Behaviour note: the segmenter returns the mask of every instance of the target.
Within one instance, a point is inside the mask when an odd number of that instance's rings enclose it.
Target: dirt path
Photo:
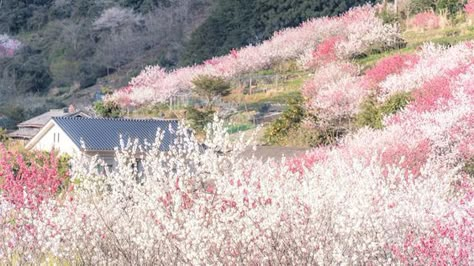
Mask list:
[[[297,156],[302,155],[310,149],[304,148],[283,147],[267,146],[257,146],[255,151],[250,147],[244,152],[243,156],[250,158],[253,154],[257,158],[263,160],[267,160],[271,158],[278,160],[280,160],[284,154],[286,158],[291,158]]]

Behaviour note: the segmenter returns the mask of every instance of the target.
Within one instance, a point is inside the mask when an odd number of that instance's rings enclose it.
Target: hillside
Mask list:
[[[165,66],[176,64],[184,44],[192,31],[206,19],[213,2],[209,0],[195,1],[184,0],[174,1],[105,1],[90,1],[52,0],[32,1],[28,0],[16,1],[7,0],[0,3],[0,33],[19,44],[10,53],[0,57],[0,112],[14,120],[8,126],[51,108],[60,107],[75,101],[76,96],[80,96],[83,89],[95,85],[97,80],[113,73],[129,73],[128,77],[133,76],[132,69],[138,69],[150,64],[161,64]],[[127,75],[122,83],[128,82]]]
[[[167,70],[196,61],[196,59],[188,60],[185,56],[209,47],[207,43],[196,41],[197,36],[207,36],[206,40],[226,50],[243,46],[252,43],[258,43],[269,37],[270,33],[285,27],[295,25],[309,17],[340,13],[355,5],[366,1],[355,1],[337,0],[329,5],[322,5],[323,1],[300,1],[292,4],[292,12],[282,13],[277,18],[274,14],[275,10],[285,10],[288,6],[288,1],[280,0],[276,1],[178,0],[126,0],[114,1],[102,0],[98,1],[44,0],[39,1],[25,0],[18,1],[8,0],[0,2],[0,116],[9,118],[0,120],[0,127],[14,127],[15,123],[52,108],[56,108],[73,104],[83,107],[91,107],[95,95],[104,87],[112,89],[124,86],[147,65],[159,65]],[[257,21],[260,27],[254,32],[259,38],[250,38],[248,28],[242,27],[249,17],[267,18]],[[221,54],[223,50],[210,49],[203,58]],[[260,5],[259,9],[248,12],[254,3]],[[275,17],[276,20],[268,20],[269,16]],[[226,45],[218,42],[222,40],[226,40]],[[210,31],[220,32],[213,35]]]
[[[304,147],[330,143],[363,125],[364,113],[357,114],[372,101],[367,94],[353,95],[357,98],[339,100],[352,102],[352,109],[343,111],[341,118],[344,122],[338,125],[330,121],[331,127],[322,129],[320,126],[301,129],[302,124],[312,123],[311,119],[322,120],[330,105],[342,105],[337,102],[327,102],[325,107],[318,104],[314,107],[310,107],[312,98],[316,97],[314,86],[319,90],[324,89],[323,81],[331,83],[331,70],[324,72],[319,71],[319,67],[331,69],[334,73],[341,72],[340,67],[332,64],[341,60],[354,69],[346,73],[354,81],[361,79],[366,72],[375,72],[370,69],[386,60],[404,60],[405,55],[414,56],[423,45],[430,42],[449,46],[474,38],[470,15],[456,9],[452,19],[443,11],[439,14],[432,11],[422,12],[403,19],[393,11],[393,5],[384,7],[380,6],[370,11],[361,9],[349,12],[337,18],[309,20],[297,27],[286,29],[278,32],[270,39],[260,44],[233,50],[227,55],[212,58],[199,65],[170,71],[157,67],[147,68],[131,82],[129,86],[108,97],[108,101],[114,102],[126,108],[128,116],[167,116],[184,118],[187,111],[185,105],[198,106],[204,104],[193,93],[193,78],[204,76],[223,77],[231,81],[232,92],[220,100],[218,109],[231,126],[230,132],[252,129],[258,124],[271,121],[283,115],[266,129],[264,143]],[[312,84],[315,77],[319,77],[321,84]],[[350,84],[339,84],[342,88],[351,89]],[[201,120],[205,113],[200,113]]]

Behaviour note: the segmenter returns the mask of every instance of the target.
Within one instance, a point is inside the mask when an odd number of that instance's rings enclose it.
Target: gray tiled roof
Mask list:
[[[41,128],[53,117],[61,117],[66,116],[70,117],[75,116],[89,116],[84,113],[85,112],[79,111],[71,113],[70,113],[63,109],[51,109],[51,110],[38,116],[32,118],[19,124],[18,125],[19,128],[24,127],[34,127]]]
[[[138,139],[140,144],[144,144],[145,140],[151,144],[155,141],[157,130],[160,129],[164,131],[164,135],[162,143],[160,147],[161,150],[168,150],[174,136],[170,131],[170,127],[176,131],[178,124],[177,120],[136,119],[119,119],[97,118],[63,117],[54,117],[53,120],[72,140],[78,147],[81,147],[81,139],[85,145],[85,149],[89,151],[111,151],[120,146],[120,135],[125,142],[130,138],[133,140]]]
[[[9,137],[17,139],[26,139],[28,140],[34,137],[40,130],[40,128],[28,128],[24,127],[26,128],[20,128],[8,134]]]

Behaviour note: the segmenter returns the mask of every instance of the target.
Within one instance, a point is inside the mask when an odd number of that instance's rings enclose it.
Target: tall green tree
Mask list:
[[[230,83],[221,77],[216,77],[204,75],[203,76],[199,76],[192,81],[194,86],[193,93],[205,99],[207,105],[207,109],[211,110],[215,101],[224,96],[229,95],[231,91],[231,87]]]

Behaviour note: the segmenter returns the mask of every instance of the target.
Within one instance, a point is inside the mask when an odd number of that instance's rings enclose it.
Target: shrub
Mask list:
[[[413,99],[413,98],[410,93],[405,92],[405,93],[401,92],[393,95],[386,100],[381,106],[381,110],[382,114],[387,115],[393,114],[401,110],[407,106]]]
[[[312,121],[313,124],[309,126],[304,124],[304,122],[309,122],[304,120],[303,124],[298,127],[290,128],[288,131],[287,135],[281,142],[276,144],[284,146],[295,147],[316,147],[327,146],[336,143],[337,141],[342,135],[337,132],[332,128],[320,128],[312,126],[315,123]]]
[[[187,107],[186,110],[186,119],[189,124],[190,127],[195,130],[199,133],[202,133],[207,125],[213,121],[214,111],[209,109],[203,110],[199,110],[195,108],[191,107]]]
[[[192,80],[192,84],[194,85],[193,92],[197,95],[204,98],[206,101],[208,111],[213,108],[212,107],[215,101],[222,97],[230,94],[231,90],[231,86],[228,81],[221,77],[216,77],[205,75],[199,76]]]
[[[472,158],[466,162],[463,168],[463,171],[467,173],[471,178],[474,178],[474,158]]]
[[[94,103],[94,110],[96,114],[102,117],[111,118],[117,118],[121,116],[121,109],[119,105],[113,102],[106,102],[101,101]]]
[[[436,10],[439,12],[446,12],[448,16],[448,18],[453,19],[454,19],[459,12],[463,10],[464,4],[464,0],[463,1],[455,0],[438,0],[436,4]]]
[[[377,15],[382,19],[383,23],[388,24],[393,24],[398,23],[400,19],[398,15],[394,12],[390,11],[385,8]]]
[[[411,0],[409,3],[409,10],[411,14],[415,14],[434,10],[436,7],[436,0]]]
[[[379,129],[383,128],[383,122],[382,120],[383,116],[381,112],[380,108],[374,98],[370,97],[362,103],[360,108],[360,112],[356,115],[355,122],[358,127],[363,127],[367,126],[375,129]]]
[[[389,115],[394,114],[399,111],[406,107],[413,99],[410,93],[396,93],[390,97],[384,102],[380,104],[377,100],[372,97],[370,97],[363,102],[361,106],[360,111],[356,116],[356,125],[359,127],[363,127],[367,126],[376,129],[383,129],[383,117]]]
[[[254,125],[248,124],[239,124],[235,125],[232,125],[228,127],[227,132],[230,134],[232,134],[248,130],[254,128]]]
[[[5,142],[10,138],[8,137],[6,129],[0,127],[0,143]]]
[[[285,109],[280,118],[277,119],[266,129],[264,137],[268,144],[276,144],[283,143],[286,139],[288,135],[290,129],[299,130],[301,124],[306,115],[305,109],[302,104],[302,99],[300,98],[290,100],[287,109]]]
[[[356,113],[359,106],[363,98],[367,95],[368,91],[363,85],[362,80],[358,75],[358,68],[350,63],[330,63],[324,67],[317,70],[312,78],[304,84],[303,95],[308,100],[306,104],[309,112],[321,119],[318,122],[325,123],[329,123],[335,120],[344,120]]]

